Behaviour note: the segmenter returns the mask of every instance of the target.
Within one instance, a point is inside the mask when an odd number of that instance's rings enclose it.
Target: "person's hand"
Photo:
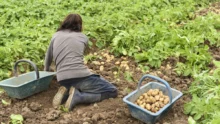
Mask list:
[[[50,72],[54,72],[56,70],[54,68],[50,67],[49,70]]]
[[[45,67],[44,66],[44,71],[47,71]]]

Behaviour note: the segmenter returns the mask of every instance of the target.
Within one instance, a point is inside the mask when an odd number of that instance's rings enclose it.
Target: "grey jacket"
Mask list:
[[[71,32],[68,30],[62,30],[64,31],[59,31],[54,34],[52,38],[48,49],[46,54],[45,61],[45,71],[49,71],[49,68],[52,62],[53,59],[56,65],[57,77],[58,82],[59,81],[74,78],[85,77],[91,75],[92,73],[84,64],[83,58],[84,56],[84,51],[86,47],[88,44],[88,38],[83,33],[79,32]]]

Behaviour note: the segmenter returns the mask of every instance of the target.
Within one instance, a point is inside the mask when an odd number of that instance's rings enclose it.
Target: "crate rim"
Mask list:
[[[33,82],[37,80],[40,80],[42,78],[48,77],[56,74],[56,72],[48,72],[47,71],[48,75],[41,77],[38,79],[34,79],[30,81],[28,81],[22,84],[16,86],[12,85],[5,84],[3,85],[2,86],[1,82],[9,80],[13,78],[17,78],[15,77],[14,76],[5,80],[0,81],[0,87],[10,87],[17,88],[27,84],[31,82]],[[18,77],[21,76],[25,75],[29,73],[35,73],[35,71],[33,71],[19,75],[18,76]],[[45,71],[38,71],[41,72],[47,72]]]

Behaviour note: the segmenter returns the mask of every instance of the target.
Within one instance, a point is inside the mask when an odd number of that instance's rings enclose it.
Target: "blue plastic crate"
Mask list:
[[[123,98],[123,100],[128,106],[130,112],[133,117],[139,120],[148,124],[153,124],[171,108],[175,101],[179,99],[183,94],[179,91],[172,88],[170,88],[169,84],[164,80],[154,76],[150,75],[144,75],[139,82],[137,90],[134,91],[129,94]],[[141,95],[151,89],[158,89],[162,91],[164,93],[162,94],[168,95],[170,99],[170,103],[169,103],[159,110],[158,112],[154,113],[143,108],[133,103],[141,96]],[[162,82],[161,83],[154,82],[150,82],[146,84],[140,88],[142,82],[145,78],[149,78],[154,79],[160,82]]]
[[[16,68],[17,64],[20,62],[27,62],[31,64],[35,69],[35,71],[27,73],[17,76],[1,81],[0,82],[0,87],[2,87],[10,97],[15,98],[22,99],[27,97],[45,90],[48,89],[50,83],[56,73],[54,72],[38,71],[37,66],[32,62],[28,60],[19,60],[15,65],[15,75],[17,75]]]

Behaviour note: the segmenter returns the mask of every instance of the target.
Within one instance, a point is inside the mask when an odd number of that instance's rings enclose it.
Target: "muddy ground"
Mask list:
[[[139,79],[145,74],[149,74],[157,76],[165,80],[169,83],[171,87],[180,91],[184,93],[188,88],[192,81],[191,77],[185,77],[179,76],[175,73],[174,68],[179,59],[174,58],[170,58],[164,61],[160,69],[155,69],[145,70],[137,65],[132,59],[125,57],[115,57],[106,50],[103,50],[98,53],[90,54],[90,59],[87,63],[88,66],[93,72],[101,75],[105,78],[110,81],[118,88],[119,94],[117,98],[104,100],[104,101],[87,105],[79,105],[74,108],[72,112],[66,112],[60,109],[54,109],[52,106],[52,100],[59,87],[55,77],[53,80],[52,80],[48,90],[42,92],[30,97],[21,100],[9,98],[6,93],[1,94],[0,98],[8,102],[9,102],[10,100],[11,104],[6,106],[0,102],[0,122],[9,123],[11,114],[21,114],[24,118],[24,124],[33,124],[37,123],[42,124],[105,124],[141,124],[143,123],[136,119],[131,116],[127,106],[123,101],[122,98],[137,88],[137,84]],[[187,124],[187,116],[183,112],[183,107],[184,103],[190,100],[190,96],[184,94],[180,99],[176,101],[172,108],[156,123],[161,124]],[[220,48],[214,47],[210,47],[210,52],[216,60],[220,59],[219,52],[220,54]],[[149,82],[151,80],[145,80],[143,85]]]
[[[75,107],[73,111],[69,112],[65,112],[59,109],[54,109],[51,102],[53,98],[59,87],[58,83],[56,82],[56,78],[53,79],[48,90],[22,100],[14,99],[9,98],[6,93],[2,94],[0,98],[7,101],[11,101],[11,105],[5,106],[2,104],[0,104],[1,109],[0,112],[0,122],[8,123],[10,114],[21,114],[25,118],[24,123],[29,124],[39,123],[40,124],[46,124],[50,123],[57,124],[126,124],[143,124],[141,122],[131,116],[127,106],[123,101],[122,98],[137,88],[137,83],[140,78],[145,74],[151,74],[162,78],[169,82],[172,88],[179,90],[183,92],[186,91],[191,82],[191,79],[187,77],[180,77],[173,71],[173,67],[176,63],[176,59],[171,58],[164,62],[163,66],[159,69],[151,69],[145,72],[140,68],[138,68],[136,63],[131,59],[124,57],[116,58],[105,50],[105,51],[98,53],[94,53],[90,56],[95,56],[92,61],[87,62],[88,67],[95,73],[97,73],[101,75],[105,78],[110,81],[118,88],[119,94],[117,98],[104,100],[104,101],[87,105],[79,105]],[[165,123],[175,124],[178,122],[183,124],[187,123],[187,116],[183,114],[183,105],[186,101],[190,100],[188,96],[184,96],[176,102],[172,108],[158,123],[164,124]],[[125,76],[127,75],[131,74],[131,76]]]
[[[143,123],[136,119],[131,116],[127,106],[123,101],[122,98],[137,88],[137,83],[140,78],[145,74],[151,74],[159,77],[165,80],[169,83],[171,87],[180,91],[184,93],[188,88],[192,81],[191,77],[186,77],[178,76],[173,69],[178,59],[174,58],[170,58],[163,62],[161,68],[157,69],[151,69],[144,72],[143,68],[138,67],[136,63],[132,59],[125,57],[121,57],[117,58],[110,54],[107,50],[103,50],[98,53],[91,54],[92,61],[87,62],[88,67],[93,70],[93,72],[101,75],[105,78],[113,83],[119,89],[119,94],[117,98],[104,100],[104,101],[87,105],[79,105],[74,108],[72,112],[66,112],[60,109],[54,109],[52,106],[52,100],[59,87],[58,83],[56,81],[56,77],[52,80],[48,90],[42,92],[30,97],[21,100],[9,98],[6,93],[0,95],[0,99],[3,99],[7,101],[11,101],[10,105],[6,106],[0,103],[0,122],[8,123],[10,119],[10,114],[19,114],[23,115],[24,119],[24,124],[33,124],[37,123],[42,124],[141,124]],[[172,108],[156,123],[161,124],[187,124],[187,116],[183,112],[183,107],[184,103],[190,100],[190,96],[184,94],[180,99],[176,101]],[[209,50],[217,61],[219,58],[220,48],[213,47]],[[151,80],[147,80],[143,82],[145,84]],[[131,74],[131,77],[125,75],[128,75]]]
[[[147,71],[137,65],[134,60],[126,57],[115,57],[108,52],[108,50],[103,50],[99,52],[93,52],[90,59],[93,60],[87,62],[88,67],[95,73],[99,74],[114,84],[118,88],[119,94],[117,98],[112,99],[108,99],[101,102],[85,105],[79,105],[74,108],[72,112],[66,112],[60,109],[56,109],[52,107],[52,100],[59,87],[55,78],[52,80],[48,90],[42,92],[30,97],[20,100],[16,99],[12,99],[8,97],[6,93],[0,94],[0,100],[4,100],[12,103],[9,105],[4,105],[0,101],[0,122],[7,124],[10,120],[10,114],[21,114],[24,118],[24,124],[142,124],[144,123],[136,119],[131,116],[127,106],[122,100],[124,96],[128,95],[132,91],[136,90],[138,81],[143,75],[148,74],[154,75],[159,77],[165,80],[169,83],[171,87],[178,90],[182,92],[186,92],[192,81],[190,77],[179,76],[175,73],[174,68],[179,59],[175,58],[170,58],[164,61],[161,68],[157,69],[151,68]],[[187,124],[187,116],[183,113],[183,109],[184,103],[190,101],[190,96],[185,94],[178,100],[177,100],[170,110],[163,116],[157,122],[157,124]],[[215,60],[220,60],[220,48],[214,47],[210,47],[210,52]],[[212,8],[207,8],[209,9],[201,11],[201,15],[205,14],[209,10],[213,11],[217,13],[220,12]],[[215,4],[214,7],[218,9],[220,4]],[[151,80],[148,80],[143,83],[145,84]]]

